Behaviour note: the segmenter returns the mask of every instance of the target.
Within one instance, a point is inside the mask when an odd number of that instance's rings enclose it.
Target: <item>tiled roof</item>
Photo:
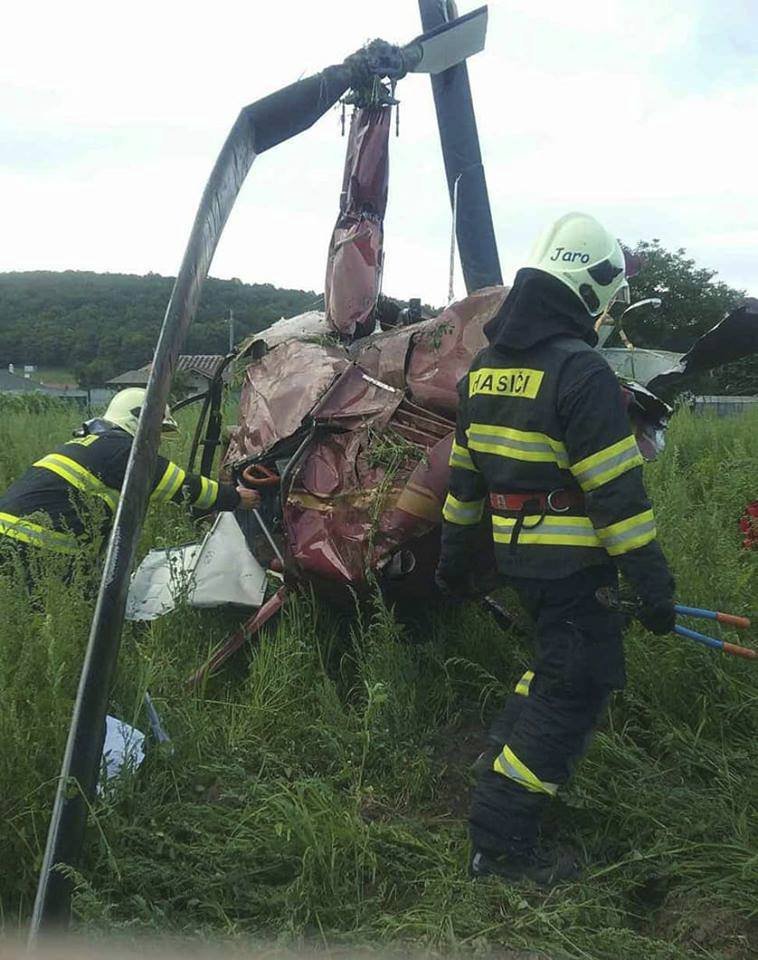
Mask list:
[[[209,380],[212,379],[224,359],[224,355],[180,355],[177,359],[176,370],[199,374]],[[151,364],[147,364],[136,370],[128,371],[108,380],[108,384],[119,385],[146,385],[151,366]]]

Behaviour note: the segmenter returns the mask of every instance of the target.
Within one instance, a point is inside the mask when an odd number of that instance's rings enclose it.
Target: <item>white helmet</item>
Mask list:
[[[625,258],[620,243],[593,216],[573,211],[561,217],[541,235],[525,265],[550,274],[570,288],[581,300],[590,314],[596,317],[604,313],[613,302],[619,300],[628,303],[630,298],[625,272]]]
[[[117,393],[112,399],[108,407],[103,415],[103,419],[119,427],[131,435],[135,436],[142,405],[147,391],[142,388],[127,388]],[[162,432],[172,432],[178,429],[177,425],[171,414],[170,408],[166,404],[164,419],[162,425]]]

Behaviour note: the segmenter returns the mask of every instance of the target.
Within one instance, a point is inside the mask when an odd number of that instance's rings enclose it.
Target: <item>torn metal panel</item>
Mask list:
[[[156,619],[175,608],[178,603],[185,602],[194,607],[212,607],[228,604],[257,607],[263,602],[266,586],[266,573],[249,551],[243,534],[232,513],[220,513],[202,543],[173,548],[150,551],[134,574],[127,599],[126,618],[135,621]]]
[[[351,364],[340,376],[323,398],[313,409],[312,415],[319,423],[336,425],[343,429],[353,429],[370,423],[376,428],[386,427],[394,413],[403,400],[403,392],[382,382],[366,373],[357,365]]]
[[[239,407],[239,424],[233,431],[224,464],[232,464],[246,458],[259,456],[269,450],[278,442],[293,435],[338,375],[346,369],[349,363],[342,348],[298,341],[287,341],[248,366],[245,374]]]
[[[377,526],[377,518],[386,505],[393,502],[404,484],[398,476],[388,477],[385,467],[371,462],[370,451],[371,438],[367,427],[347,433],[332,434],[315,443],[305,460],[288,494],[284,512],[285,533],[291,560],[302,574],[347,585],[361,585],[364,581],[372,534]]]
[[[349,352],[351,357],[368,373],[391,386],[401,389],[405,389],[407,359],[412,343],[423,329],[434,320],[375,334],[369,338],[365,338],[351,345]]]
[[[645,460],[653,461],[665,446],[665,430],[669,419],[673,412],[671,407],[640,384],[630,380],[620,380],[620,386],[623,403],[629,417],[640,452]]]
[[[619,377],[630,379],[642,384],[651,383],[663,374],[673,371],[684,373],[680,354],[669,351],[646,349],[631,349],[624,347],[602,347],[599,351]]]
[[[388,107],[356,108],[351,119],[340,204],[340,212],[330,241],[325,284],[325,305],[326,319],[330,328],[347,340],[371,334],[375,325],[375,307],[380,290],[383,265],[383,222],[387,201],[389,169],[389,135],[391,111]]]
[[[293,317],[280,319],[264,330],[251,335],[243,341],[239,348],[239,355],[244,356],[249,348],[255,343],[263,341],[270,349],[288,340],[320,337],[325,336],[332,332],[326,321],[324,311],[310,310]]]
[[[407,371],[407,384],[413,400],[422,406],[449,416],[454,416],[457,409],[456,384],[467,372],[473,358],[487,343],[483,330],[484,326],[500,308],[510,288],[499,286],[493,286],[481,290],[451,305],[438,316],[434,322],[425,323],[423,330],[413,344]]]

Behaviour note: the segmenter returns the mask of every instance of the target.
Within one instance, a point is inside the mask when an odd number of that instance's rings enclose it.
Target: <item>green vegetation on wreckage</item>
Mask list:
[[[182,610],[146,626],[126,626],[111,711],[145,729],[141,694],[149,687],[173,738],[175,755],[153,751],[138,774],[109,789],[95,804],[77,884],[76,925],[83,931],[142,932],[352,945],[389,945],[502,957],[506,948],[557,958],[660,960],[694,957],[746,960],[758,952],[758,784],[756,672],[753,664],[718,656],[682,639],[653,637],[633,626],[627,640],[629,686],[613,705],[574,781],[556,803],[546,830],[584,850],[588,864],[583,880],[548,891],[466,879],[467,768],[478,752],[482,729],[524,668],[529,652],[523,637],[501,633],[480,608],[417,611],[405,625],[378,601],[351,616],[335,613],[305,591],[256,645],[198,691],[189,690],[184,681],[237,618],[229,612]],[[86,570],[66,588],[52,559],[40,572],[32,601],[0,574],[0,865],[0,920],[9,933],[28,918],[90,613]],[[758,556],[741,550],[737,520],[746,502],[757,497],[758,419],[700,420],[683,411],[675,417],[661,461],[646,468],[664,545],[672,561],[682,601],[748,613],[755,605]],[[0,419],[0,487],[67,433],[76,414],[61,405],[25,412],[18,404]],[[184,543],[196,533],[180,508],[150,513],[143,545]]]

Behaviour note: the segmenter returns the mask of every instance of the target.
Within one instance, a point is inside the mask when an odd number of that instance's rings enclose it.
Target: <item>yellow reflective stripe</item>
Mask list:
[[[209,509],[215,503],[218,493],[218,483],[201,475],[200,479],[201,487],[200,493],[193,504],[199,509]]]
[[[476,472],[478,471],[471,458],[468,449],[458,444],[454,440],[452,447],[449,462],[449,467],[458,467]]]
[[[50,454],[33,463],[33,466],[51,471],[82,492],[103,499],[114,512],[118,502],[119,492],[108,487],[93,473],[72,459],[60,454]]]
[[[518,783],[530,792],[541,793],[553,796],[558,792],[558,784],[541,781],[513,752],[506,744],[502,752],[498,755],[493,764],[493,769],[497,772]]]
[[[529,670],[525,672],[515,687],[515,694],[523,696],[529,696],[530,686],[534,676],[534,672]]]
[[[446,521],[460,525],[475,525],[479,523],[483,515],[484,499],[467,502],[458,500],[450,493],[448,493],[443,509],[443,516]]]
[[[531,527],[531,523],[536,523],[539,515],[530,515],[525,518],[525,523],[518,536],[518,544],[588,547],[592,548],[601,546],[597,533],[588,517],[580,516],[545,516],[537,526]],[[493,536],[496,543],[509,544],[517,519],[492,514]]]
[[[167,502],[171,500],[177,493],[186,479],[186,475],[185,471],[172,462],[169,462],[160,481],[151,495],[151,501]]]
[[[574,464],[569,468],[585,492],[589,492],[603,485],[611,480],[636,467],[642,465],[643,461],[635,437],[631,435],[614,444]]]
[[[618,556],[645,545],[656,538],[656,525],[652,508],[627,519],[597,530],[597,534],[602,544],[611,556]]]
[[[0,512],[0,534],[27,544],[69,554],[78,553],[79,545],[75,538],[71,535],[48,529],[24,518]]]
[[[565,470],[569,465],[568,453],[563,443],[545,434],[520,430],[491,424],[472,423],[466,431],[469,449],[478,452],[487,453],[523,461],[536,462],[554,462]]]

